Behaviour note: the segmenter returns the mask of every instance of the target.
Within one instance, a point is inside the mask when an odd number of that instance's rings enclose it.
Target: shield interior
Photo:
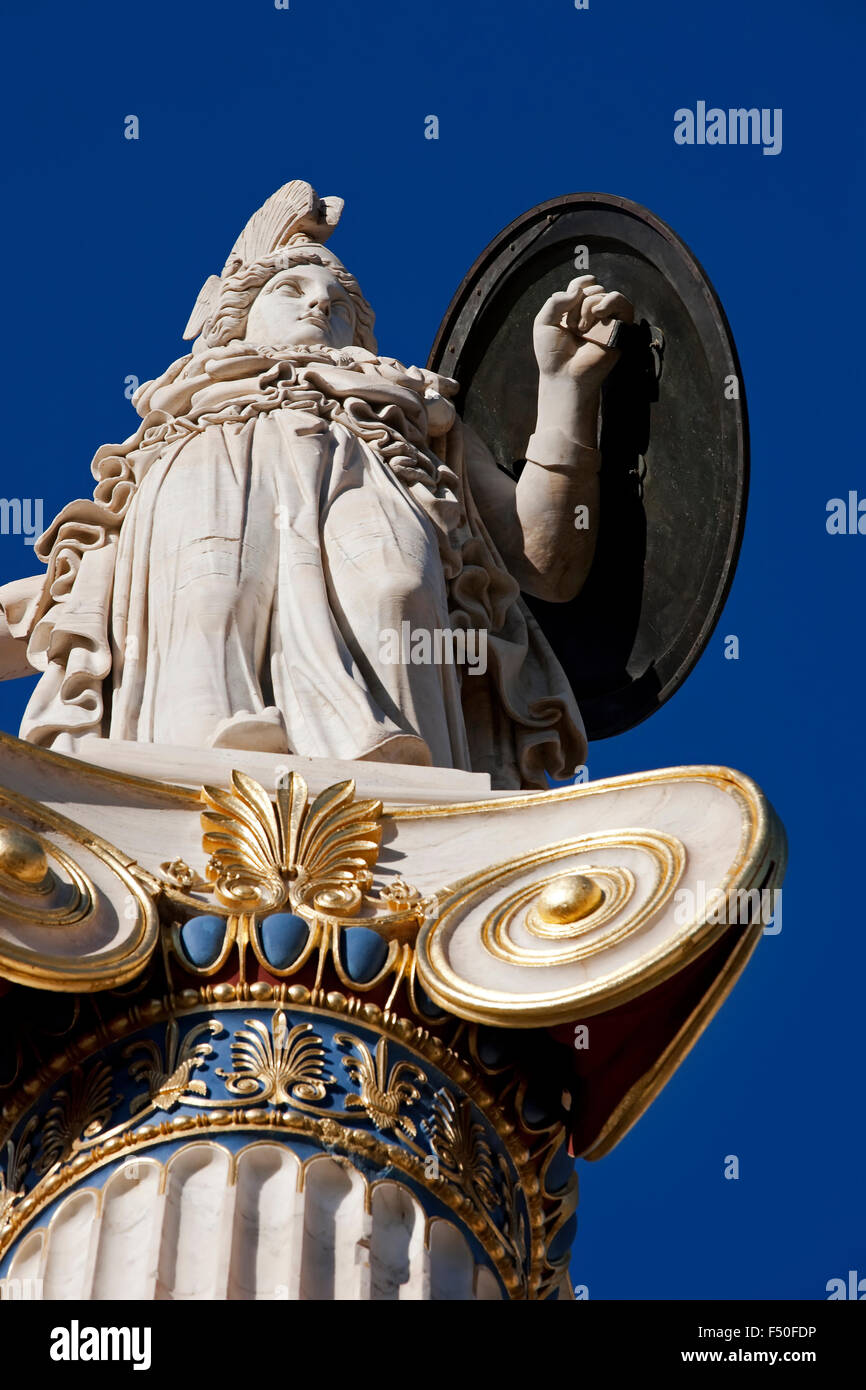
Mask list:
[[[538,374],[532,347],[532,321],[546,298],[585,270],[575,267],[575,247],[587,247],[588,268],[607,289],[619,289],[634,303],[636,324],[603,390],[601,441],[601,510],[597,548],[591,572],[578,598],[562,605],[526,598],[570,679],[591,740],[625,731],[649,716],[679,688],[707,644],[730,588],[742,535],[748,486],[748,442],[745,394],[733,339],[718,297],[694,256],[665,224],[641,206],[611,195],[575,194],[532,208],[491,242],[460,285],[438,333],[427,365],[460,381],[458,408],[504,468],[517,476],[535,420]]]

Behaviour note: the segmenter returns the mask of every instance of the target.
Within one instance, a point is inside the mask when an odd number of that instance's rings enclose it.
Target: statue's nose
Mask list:
[[[329,296],[323,292],[320,294],[311,295],[308,301],[308,307],[319,312],[329,317],[331,305]]]

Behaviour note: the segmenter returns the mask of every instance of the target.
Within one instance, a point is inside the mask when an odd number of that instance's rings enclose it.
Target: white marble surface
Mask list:
[[[443,801],[473,800],[490,795],[490,775],[453,769],[431,767],[420,769],[416,765],[302,757],[251,750],[200,748],[90,738],[79,742],[71,754],[91,766],[196,789],[205,784],[227,785],[233,769],[243,770],[273,792],[280,778],[292,771],[301,773],[314,795],[325,787],[350,778],[354,780],[358,797],[374,797],[400,804],[433,804]]]
[[[467,1241],[455,1225],[438,1217],[430,1222],[410,1189],[391,1178],[373,1184],[371,1191],[357,1169],[322,1153],[302,1165],[291,1149],[265,1141],[249,1143],[234,1158],[223,1145],[201,1140],[179,1148],[165,1164],[147,1156],[131,1158],[110,1176],[102,1189],[86,1186],[62,1199],[47,1226],[22,1236],[9,1267],[9,1280],[42,1280],[44,1298],[70,1301],[149,1300],[379,1301],[459,1299],[468,1301],[501,1299],[499,1284],[489,1270],[475,1264]]]

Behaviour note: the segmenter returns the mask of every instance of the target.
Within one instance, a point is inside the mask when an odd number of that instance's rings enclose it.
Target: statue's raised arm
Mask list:
[[[526,449],[526,463],[516,484],[483,451],[475,450],[478,462],[471,472],[472,488],[503,558],[524,592],[555,602],[568,601],[579,593],[592,564],[598,530],[600,453],[598,449],[598,422],[601,385],[620,356],[616,348],[605,345],[615,324],[633,321],[633,308],[620,292],[607,292],[590,274],[575,278],[564,292],[551,295],[536,316],[533,338],[539,373],[537,425]],[[574,524],[579,508],[583,524]]]

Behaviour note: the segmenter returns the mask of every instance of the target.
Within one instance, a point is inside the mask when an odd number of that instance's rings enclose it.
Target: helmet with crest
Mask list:
[[[374,315],[355,278],[324,245],[338,223],[343,207],[343,200],[336,197],[320,198],[308,182],[293,180],[282,186],[253,214],[233,246],[220,275],[211,275],[202,287],[183,335],[187,339],[197,339],[193,352],[222,345],[243,337],[249,310],[257,294],[274,275],[296,264],[317,264],[331,268],[350,296],[355,312],[355,338],[357,345],[376,352],[376,342],[373,332]]]

